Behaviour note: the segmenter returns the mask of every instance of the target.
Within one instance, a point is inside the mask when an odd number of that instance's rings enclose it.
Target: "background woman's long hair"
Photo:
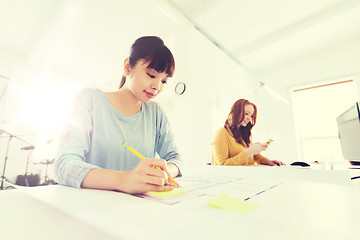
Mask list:
[[[233,105],[224,126],[233,136],[235,138],[236,142],[245,145],[249,147],[251,140],[251,130],[254,125],[255,125],[256,121],[257,113],[257,109],[256,105],[245,99],[238,99]],[[244,120],[245,112],[245,106],[249,104],[253,106],[254,108],[254,113],[252,119],[252,121],[248,123],[246,127],[244,127],[240,125],[243,120]]]
[[[130,62],[130,66],[133,67],[141,60],[144,60],[149,63],[147,67],[155,70],[160,73],[165,72],[171,77],[173,76],[175,69],[175,61],[171,52],[165,45],[162,39],[156,36],[146,36],[137,39],[131,47],[129,56]],[[126,81],[126,76],[124,72],[120,84],[119,89],[124,85]]]

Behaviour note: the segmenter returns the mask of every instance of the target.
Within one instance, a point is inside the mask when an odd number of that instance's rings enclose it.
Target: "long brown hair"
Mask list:
[[[161,38],[154,36],[146,36],[137,39],[131,47],[130,52],[129,58],[131,67],[134,67],[140,60],[144,60],[149,63],[147,67],[155,70],[160,73],[165,72],[171,77],[173,76],[175,69],[175,63],[174,58],[170,50],[165,46],[163,41]],[[125,84],[126,80],[126,74],[124,73],[121,80],[119,88],[121,88]]]
[[[238,143],[248,146],[250,146],[249,145],[251,141],[251,130],[253,126],[254,126],[256,122],[257,112],[257,108],[255,104],[245,99],[239,99],[234,103],[228,116],[225,122],[224,128],[225,127],[229,133],[231,133]],[[254,108],[254,112],[253,114],[251,123],[248,123],[246,127],[243,127],[243,126],[239,124],[244,120],[245,116],[245,106],[248,105],[252,105]]]

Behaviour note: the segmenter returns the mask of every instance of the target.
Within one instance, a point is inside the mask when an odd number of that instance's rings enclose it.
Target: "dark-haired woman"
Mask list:
[[[212,144],[212,165],[226,165],[230,166],[245,165],[263,164],[264,165],[285,165],[279,161],[270,160],[260,154],[263,151],[267,149],[269,143],[251,143],[251,128],[256,124],[257,109],[256,105],[245,99],[238,99],[233,105],[224,126],[220,129],[216,131]]]
[[[175,186],[169,182],[167,178],[181,175],[181,159],[174,141],[174,137],[167,118],[160,106],[155,102],[151,101],[162,91],[163,87],[174,74],[175,64],[173,55],[160,38],[151,36],[138,38],[131,47],[130,56],[124,60],[124,73],[119,89],[114,92],[103,92],[97,89],[85,89],[78,95],[72,119],[64,130],[60,142],[55,168],[55,173],[59,183],[68,186],[122,191],[129,193],[140,193],[148,191],[169,191]],[[121,145],[124,141],[143,155],[145,159],[141,160]],[[160,157],[155,159],[157,153]]]

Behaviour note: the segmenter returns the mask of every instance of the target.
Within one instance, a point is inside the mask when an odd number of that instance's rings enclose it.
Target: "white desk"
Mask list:
[[[340,184],[311,181],[284,181],[279,177],[274,181],[283,182],[273,188],[253,197],[248,201],[260,204],[258,208],[247,214],[242,214],[218,209],[208,206],[206,201],[214,196],[205,195],[186,199],[181,202],[171,205],[118,192],[83,189],[78,189],[61,186],[34,187],[0,192],[1,215],[0,222],[0,239],[7,235],[11,239],[19,239],[26,234],[24,239],[182,239],[298,239],[359,239],[360,235],[359,225],[360,209],[360,186],[355,184]],[[186,172],[186,177],[199,178],[208,174],[225,178],[242,177],[258,179],[267,179],[275,175],[280,176],[279,171],[283,170],[284,177],[293,171],[285,168],[276,168],[206,167],[199,170]],[[302,172],[309,177],[309,172],[302,169],[296,169],[299,178]],[[21,221],[22,225],[16,223],[21,218],[26,219]],[[26,224],[25,229],[29,234],[22,230]]]

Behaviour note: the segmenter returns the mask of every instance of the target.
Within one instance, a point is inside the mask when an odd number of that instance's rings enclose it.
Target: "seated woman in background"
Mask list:
[[[256,105],[245,99],[238,99],[233,105],[224,126],[220,129],[216,131],[212,144],[212,165],[226,165],[230,166],[243,165],[253,165],[256,163],[266,165],[284,165],[282,162],[268,159],[259,153],[267,149],[269,143],[252,143],[251,140],[252,137],[251,130],[256,123],[257,109]]]

